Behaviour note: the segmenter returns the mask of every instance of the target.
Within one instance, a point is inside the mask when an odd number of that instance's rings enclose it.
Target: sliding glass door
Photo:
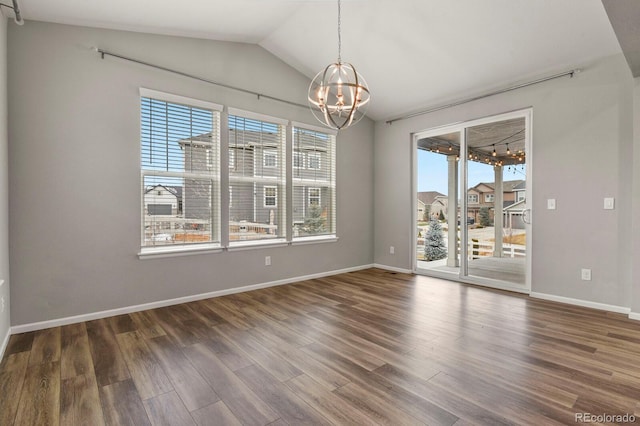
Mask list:
[[[531,168],[529,163],[531,110],[525,110],[419,133],[414,136],[415,202],[415,238],[416,244],[414,269],[418,273],[525,292],[529,289],[531,216],[527,201],[530,197],[531,188],[530,181]]]

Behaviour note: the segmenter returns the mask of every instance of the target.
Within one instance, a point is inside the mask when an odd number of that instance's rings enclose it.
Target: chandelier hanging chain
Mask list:
[[[341,63],[341,12],[341,0],[338,0],[338,63]]]

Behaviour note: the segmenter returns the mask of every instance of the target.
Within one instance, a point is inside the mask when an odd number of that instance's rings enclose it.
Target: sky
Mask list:
[[[418,173],[418,192],[431,191],[437,191],[448,196],[448,169],[446,156],[444,155],[423,150],[418,150],[418,159],[417,163]],[[468,182],[470,188],[481,182],[492,182],[495,180],[493,167],[488,165],[475,162],[469,162],[469,177]],[[525,179],[525,172],[523,166],[517,166],[514,174],[514,168],[504,170],[503,177],[504,181],[511,180]]]

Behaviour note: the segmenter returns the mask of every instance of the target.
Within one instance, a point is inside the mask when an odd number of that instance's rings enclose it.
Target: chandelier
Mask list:
[[[366,113],[370,98],[369,89],[363,77],[358,73],[353,65],[342,61],[341,56],[341,1],[338,0],[338,61],[330,64],[316,75],[309,86],[308,97],[309,105],[315,117],[322,123],[331,128],[340,130],[358,122]]]

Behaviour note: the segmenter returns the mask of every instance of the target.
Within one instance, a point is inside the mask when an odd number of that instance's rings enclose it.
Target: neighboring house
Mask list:
[[[234,231],[243,232],[249,224],[279,225],[284,197],[281,184],[284,179],[283,157],[284,135],[266,130],[258,131],[246,130],[237,130],[232,127],[229,131],[229,220],[239,228]],[[331,158],[328,151],[331,144],[316,137],[309,138],[302,135],[297,137],[294,144],[292,168],[293,178],[293,216],[294,226],[303,224],[313,206],[318,206],[321,216],[327,219],[332,197],[329,191],[333,190],[329,184],[334,168],[329,162]],[[179,143],[184,152],[185,171],[197,171],[208,170],[213,167],[212,160],[216,155],[211,151],[218,148],[211,144],[211,134],[204,134],[197,137],[183,140]],[[201,214],[208,214],[214,189],[208,181],[198,182],[191,180],[185,180],[184,210],[186,219],[207,219]]]
[[[433,211],[430,210],[437,196],[446,198],[446,195],[438,192],[439,191],[425,191],[417,193],[418,205],[418,217],[417,215],[418,222],[429,218],[424,217],[424,215],[428,210],[432,219],[437,217],[438,212],[434,218]],[[420,206],[422,206],[422,216],[420,213]]]
[[[515,202],[517,202],[522,201],[526,199],[526,181],[523,181],[512,188],[515,194]]]
[[[163,185],[158,185],[150,186],[145,189],[144,200],[144,210],[147,215],[159,215],[174,216],[182,214],[182,187]]]
[[[479,220],[479,212],[481,208],[486,207],[490,209],[490,214],[491,220],[493,220],[495,203],[495,187],[494,182],[481,182],[467,191],[468,216],[473,217],[477,224]],[[503,181],[503,207],[515,203],[518,192],[515,188],[525,184],[524,180]]]
[[[446,220],[448,218],[448,197],[444,195],[437,195],[431,205],[430,213],[432,218],[439,218],[441,211]]]

